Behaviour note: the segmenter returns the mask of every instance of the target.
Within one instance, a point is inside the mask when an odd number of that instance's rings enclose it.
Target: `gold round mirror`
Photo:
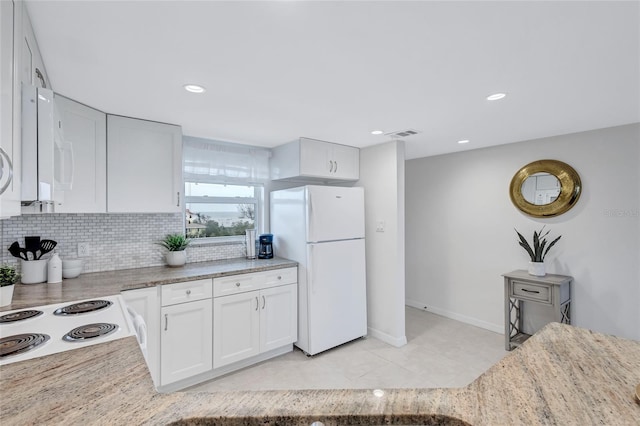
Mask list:
[[[571,209],[578,200],[581,193],[581,179],[575,170],[567,164],[556,160],[539,160],[523,166],[514,176],[510,185],[510,196],[513,203],[518,209],[527,214],[536,217],[550,217],[562,214]]]

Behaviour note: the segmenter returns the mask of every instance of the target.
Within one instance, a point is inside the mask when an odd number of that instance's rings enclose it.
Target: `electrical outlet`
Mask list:
[[[88,257],[89,255],[89,244],[87,243],[78,243],[77,249],[77,253],[78,257]]]
[[[385,222],[383,221],[380,221],[376,222],[376,232],[385,232]]]

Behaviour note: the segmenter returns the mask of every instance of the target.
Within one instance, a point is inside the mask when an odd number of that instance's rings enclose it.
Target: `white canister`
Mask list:
[[[24,284],[29,284],[42,283],[47,281],[47,259],[42,259],[38,260],[21,260],[21,282]]]
[[[57,253],[53,253],[51,257],[48,262],[47,273],[47,282],[51,284],[52,283],[57,283],[62,282],[62,262]]]
[[[245,239],[246,251],[246,255],[247,259],[256,259],[256,229],[247,229],[246,232]]]

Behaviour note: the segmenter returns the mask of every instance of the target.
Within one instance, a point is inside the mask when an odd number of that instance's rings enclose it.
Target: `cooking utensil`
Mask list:
[[[41,241],[40,236],[26,236],[25,239],[25,248],[27,252],[31,252],[33,256],[33,260],[37,260],[37,253],[40,248]]]
[[[20,247],[18,242],[17,241],[13,243],[12,243],[8,249],[9,251],[14,257],[19,258],[24,260],[28,260],[28,258],[25,252],[23,251],[26,250]]]
[[[37,258],[38,259],[39,259],[45,254],[51,251],[56,247],[57,243],[56,241],[46,239],[42,239],[40,243],[40,252]]]

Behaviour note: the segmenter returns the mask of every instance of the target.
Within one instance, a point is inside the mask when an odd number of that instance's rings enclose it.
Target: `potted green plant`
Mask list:
[[[543,226],[540,231],[534,231],[533,236],[533,248],[523,236],[516,229],[516,232],[519,238],[519,245],[524,248],[529,255],[531,260],[529,264],[528,274],[536,276],[542,276],[546,275],[544,261],[545,258],[550,249],[557,243],[561,236],[558,237],[552,241],[547,246],[547,240],[546,238],[550,231],[543,233],[545,227]]]
[[[168,266],[173,267],[183,266],[186,262],[186,255],[185,248],[191,243],[191,239],[182,234],[177,233],[173,234],[168,234],[160,241],[156,243],[169,251],[165,255],[165,260]]]
[[[17,273],[15,267],[7,264],[0,266],[0,306],[6,306],[11,304],[15,285],[20,279],[20,274]]]

